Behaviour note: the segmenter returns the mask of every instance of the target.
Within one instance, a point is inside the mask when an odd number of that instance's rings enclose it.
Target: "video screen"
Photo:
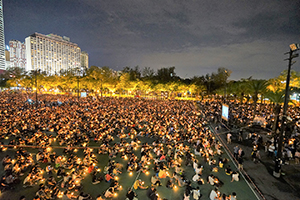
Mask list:
[[[87,97],[87,93],[85,92],[81,92],[81,97]]]
[[[222,119],[226,120],[227,121],[228,121],[229,113],[229,106],[225,104],[222,104]]]

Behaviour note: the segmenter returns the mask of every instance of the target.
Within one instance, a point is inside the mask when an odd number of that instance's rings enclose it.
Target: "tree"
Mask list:
[[[142,72],[142,76],[145,80],[146,79],[152,80],[154,76],[154,70],[149,67],[145,67]]]
[[[4,73],[0,75],[0,87],[14,86],[18,86],[17,85],[18,80],[25,76],[26,74],[25,70],[23,68],[15,67],[11,67],[4,71]],[[6,84],[8,80],[10,80],[12,81],[9,81],[9,85],[6,85]],[[15,82],[16,84],[13,83]]]
[[[173,80],[176,75],[175,71],[175,67],[173,66],[174,67],[164,68],[158,69],[157,72],[156,78],[159,82],[164,83],[166,83]]]
[[[249,86],[249,90],[253,100],[254,110],[253,116],[254,118],[256,114],[256,110],[258,98],[259,93],[262,96],[265,94],[267,86],[267,81],[265,80],[252,80],[248,82],[247,83],[248,88]],[[264,98],[260,98],[262,99]]]
[[[237,100],[239,97],[240,104],[242,104],[245,96],[246,95],[250,93],[249,88],[247,84],[248,84],[247,82],[251,80],[251,77],[247,78],[249,79],[242,79],[238,81],[235,81],[231,82],[228,86],[228,92],[229,92],[234,95],[234,96]]]
[[[128,73],[131,81],[135,81],[140,79],[141,77],[141,73],[139,67],[140,66],[137,66],[133,69],[127,66],[122,70],[122,73]]]
[[[223,88],[225,87],[226,88],[227,81],[230,76],[231,73],[233,73],[229,70],[225,68],[221,67],[222,68],[218,68],[218,72],[216,73],[212,73],[211,78],[211,79],[213,82],[215,86],[214,90],[215,89],[217,89],[223,87]]]
[[[269,90],[266,94],[266,96],[273,104],[274,102],[273,111],[275,116],[274,121],[273,127],[272,130],[273,133],[276,133],[277,127],[278,129],[279,116],[281,108],[281,105],[284,101],[284,91],[280,90],[273,91]]]

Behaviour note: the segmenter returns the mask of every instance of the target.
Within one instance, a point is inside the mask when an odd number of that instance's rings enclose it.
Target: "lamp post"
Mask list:
[[[35,91],[36,95],[36,109],[38,106],[38,102],[37,89],[38,89],[37,86],[37,70],[35,70],[35,81],[36,93]]]
[[[79,97],[80,99],[79,92],[79,76],[77,76],[77,93],[78,101],[79,103]]]
[[[273,172],[273,176],[279,178],[281,173],[281,167],[282,161],[281,159],[282,155],[283,137],[285,133],[286,125],[286,118],[287,118],[286,114],[288,106],[289,96],[289,91],[290,75],[291,67],[294,62],[292,62],[292,59],[297,57],[300,55],[298,54],[292,54],[296,51],[299,50],[299,44],[291,44],[290,47],[290,51],[287,53],[285,54],[289,54],[289,58],[286,59],[284,59],[289,61],[288,65],[288,69],[286,83],[285,96],[284,100],[283,113],[281,125],[280,135],[279,136],[277,153],[275,161],[275,168]]]
[[[35,70],[31,70],[32,76],[33,74],[35,78],[34,83],[35,89],[36,87],[35,94],[35,105],[37,109],[38,106],[38,101],[37,88],[38,90],[37,81],[37,74],[38,70],[36,68]],[[33,108],[33,103],[32,106]]]

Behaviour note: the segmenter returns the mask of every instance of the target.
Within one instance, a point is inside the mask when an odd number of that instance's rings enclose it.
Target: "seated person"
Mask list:
[[[161,183],[157,176],[156,175],[155,173],[151,178],[151,184],[154,185],[159,185],[160,187]]]
[[[166,184],[166,187],[169,188],[173,188],[174,186],[174,182],[173,184],[172,179],[169,179]]]
[[[214,178],[214,176],[212,174],[207,177],[207,182],[211,185],[215,185]]]
[[[185,181],[184,181],[180,175],[175,172],[174,171],[173,177],[178,184],[179,187],[182,187],[186,185]]]
[[[232,173],[232,171],[230,165],[228,165],[225,170],[226,175],[231,175]]]
[[[149,187],[144,186],[144,182],[139,179],[135,181],[134,186],[133,186],[135,190],[140,189],[146,189]]]
[[[135,192],[130,188],[126,195],[126,197],[130,200],[134,200],[136,197],[137,196]]]
[[[97,200],[105,200],[103,195],[98,195],[96,199]]]
[[[113,196],[113,192],[114,194],[113,188],[110,187],[107,191],[106,189],[105,195],[104,193],[105,198],[112,198]]]
[[[92,184],[96,184],[100,183],[103,179],[102,176],[97,177],[97,171],[94,171],[92,174]]]
[[[84,194],[82,191],[78,197],[78,200],[84,200],[91,199],[90,195],[88,194]]]
[[[204,184],[203,181],[203,179],[202,179],[200,174],[195,174],[192,178],[193,181],[198,183],[200,185]]]
[[[113,178],[113,176],[109,173],[108,172],[105,176],[105,180],[106,182],[110,182]]]
[[[224,183],[223,182],[219,180],[219,178],[215,176],[214,179],[214,185],[217,187],[221,187]]]
[[[232,174],[232,178],[231,182],[235,181],[239,181],[239,175],[235,170]]]

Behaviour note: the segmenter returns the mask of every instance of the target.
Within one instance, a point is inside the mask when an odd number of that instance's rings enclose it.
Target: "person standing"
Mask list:
[[[229,133],[227,133],[227,144],[231,144],[231,139],[232,135],[229,131]]]
[[[268,157],[273,157],[274,155],[275,147],[273,142],[271,145],[270,143],[270,146],[268,148]]]
[[[239,131],[238,137],[238,141],[241,142],[243,141],[243,136],[242,138],[243,133],[242,135],[243,131],[241,128]]]
[[[241,149],[243,148],[239,148],[238,155],[238,157],[243,157],[245,154],[243,150]]]
[[[237,160],[238,156],[239,148],[237,144],[233,149],[234,153],[234,156]]]
[[[239,157],[238,160],[238,168],[240,171],[243,170],[243,157]]]

